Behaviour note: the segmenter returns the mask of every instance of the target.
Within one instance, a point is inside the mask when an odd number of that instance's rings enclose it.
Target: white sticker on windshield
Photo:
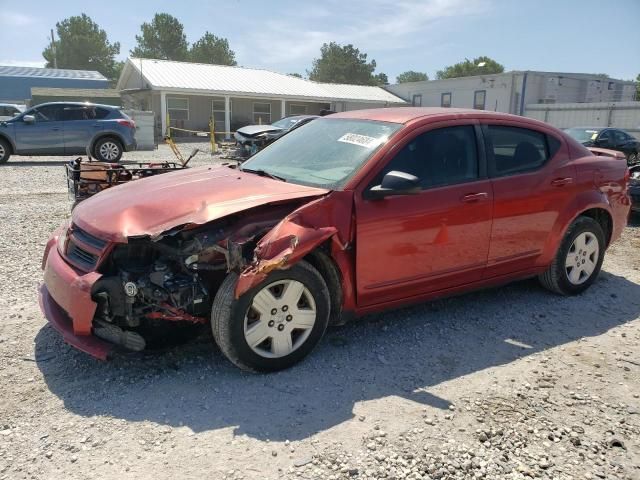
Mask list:
[[[380,140],[376,138],[364,135],[357,134],[353,133],[347,133],[338,139],[339,142],[348,143],[360,146],[367,148],[374,148],[379,144]]]

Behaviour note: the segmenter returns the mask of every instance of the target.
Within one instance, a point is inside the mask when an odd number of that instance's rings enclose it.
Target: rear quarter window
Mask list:
[[[520,127],[490,125],[485,128],[485,139],[490,170],[492,176],[505,176],[537,170],[541,167],[559,150],[561,143],[557,138],[538,131]]]

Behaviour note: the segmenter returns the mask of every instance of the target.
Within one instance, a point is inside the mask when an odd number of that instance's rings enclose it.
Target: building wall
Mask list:
[[[634,87],[633,83],[595,75],[565,73],[535,72],[526,72],[526,87],[524,87],[525,72],[510,72],[502,74],[478,76],[391,85],[385,88],[409,102],[417,100],[416,94],[422,96],[422,106],[441,106],[443,93],[451,93],[451,107],[474,108],[474,92],[481,90],[486,90],[485,110],[521,114],[523,105],[535,104],[622,101],[630,101],[634,99]],[[523,87],[525,99],[522,103]]]
[[[451,93],[451,107],[460,108],[473,108],[475,91],[485,91],[485,109],[494,111],[509,112],[511,108],[512,74],[502,74],[500,75],[491,75],[480,77],[469,77],[421,82],[415,82],[386,86],[389,91],[411,103],[415,102],[418,107],[420,100],[417,96],[421,96],[421,107],[442,107],[443,94]]]
[[[78,79],[62,78],[26,77],[20,77],[0,76],[0,102],[23,103],[31,99],[31,88],[36,87],[59,88],[91,88],[100,89],[109,88],[109,80],[103,80]]]

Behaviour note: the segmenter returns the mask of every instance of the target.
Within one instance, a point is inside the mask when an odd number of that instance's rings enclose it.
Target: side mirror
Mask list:
[[[35,123],[35,116],[31,115],[24,115],[22,119],[24,123],[31,124]]]
[[[366,197],[370,199],[379,199],[395,195],[409,195],[418,194],[421,190],[419,177],[404,172],[396,171],[389,171],[383,178],[381,184],[373,187],[368,191]]]

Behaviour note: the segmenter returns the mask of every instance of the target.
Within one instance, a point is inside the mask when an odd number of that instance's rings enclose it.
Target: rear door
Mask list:
[[[560,212],[564,210],[575,194],[575,167],[571,165],[567,147],[562,138],[555,135],[552,130],[545,130],[514,122],[497,121],[483,125],[483,130],[488,166],[494,194],[494,212],[488,261],[485,277],[489,278],[514,273],[533,268],[542,252]]]
[[[368,184],[366,190],[380,183],[385,173],[395,170],[418,176],[423,190],[417,195],[392,196],[381,199],[367,199],[365,192],[356,196],[356,269],[358,304],[364,306],[408,298],[476,281],[481,279],[488,255],[493,201],[490,181],[486,177],[484,153],[477,143],[476,128],[469,120],[448,122],[425,127],[401,141],[381,163],[382,167]]]
[[[109,110],[91,105],[67,105],[63,111],[64,131],[64,146],[66,154],[84,154],[92,138],[104,127],[100,120],[109,114]]]
[[[27,114],[35,117],[35,122],[31,123],[24,122],[22,118],[14,122],[16,147],[19,154],[26,154],[45,155],[47,154],[56,155],[64,153],[64,141],[62,116],[63,108],[63,104],[52,104],[50,105],[44,105],[32,108]]]

